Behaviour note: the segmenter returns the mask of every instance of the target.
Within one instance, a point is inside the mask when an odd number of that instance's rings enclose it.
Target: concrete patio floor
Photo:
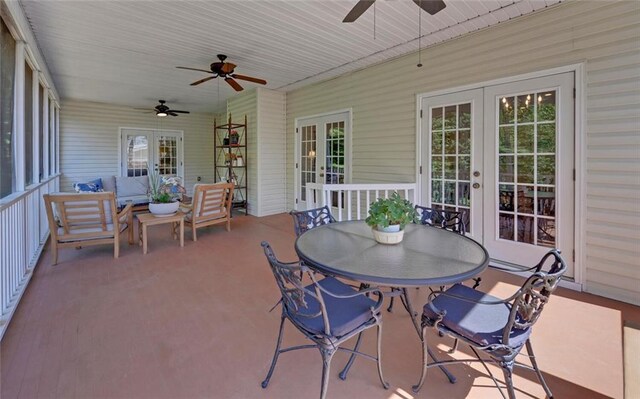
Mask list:
[[[186,231],[184,249],[171,239],[168,226],[151,227],[149,253],[143,256],[140,246],[127,246],[123,237],[120,259],[113,259],[111,246],[61,250],[58,266],[51,266],[50,251],[45,252],[1,344],[1,399],[26,398],[317,398],[320,392],[321,359],[318,351],[299,351],[282,355],[268,389],[259,388],[268,369],[277,336],[279,309],[268,312],[278,299],[277,289],[259,244],[268,239],[282,260],[294,260],[292,223],[288,214],[261,218],[234,216],[231,233],[218,226],[199,230],[197,243]],[[623,398],[622,327],[624,320],[640,323],[640,307],[564,289],[557,290],[534,330],[532,340],[540,365],[556,398]],[[501,398],[481,364],[451,366],[459,382],[451,385],[437,369],[430,369],[427,381],[418,396],[410,392],[420,373],[420,344],[407,313],[398,305],[391,314],[384,311],[383,352],[383,371],[392,388],[382,389],[373,362],[358,358],[346,382],[336,376],[348,357],[341,352],[333,358],[328,398]],[[515,276],[489,270],[483,277],[481,288],[500,296],[509,296],[520,283]],[[515,380],[519,398],[542,398],[545,394],[532,372],[517,370]],[[450,340],[431,334],[428,338],[438,354],[446,359]],[[285,331],[285,345],[303,343],[302,335],[289,325]],[[364,350],[374,353],[375,329],[365,333]],[[416,307],[423,306],[428,290],[411,290]],[[463,347],[455,356],[469,356]],[[501,371],[491,368],[502,379]]]

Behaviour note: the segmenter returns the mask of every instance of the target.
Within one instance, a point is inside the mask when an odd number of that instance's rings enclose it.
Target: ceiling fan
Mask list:
[[[213,75],[191,83],[191,86],[195,86],[218,77],[223,78],[235,91],[241,91],[244,89],[234,79],[244,80],[264,85],[267,83],[266,80],[233,73],[237,65],[225,61],[228,56],[221,54],[216,55],[220,61],[216,62],[210,64],[210,71],[202,69],[177,66],[180,69],[193,70],[211,74]]]
[[[135,108],[133,109],[148,111],[148,113],[155,112],[157,117],[166,117],[167,115],[176,116],[180,113],[185,114],[189,114],[189,111],[176,110],[170,109],[166,104],[165,106],[166,100],[159,100],[159,104],[155,108],[151,110],[144,108]]]
[[[353,22],[357,20],[370,6],[372,6],[375,0],[359,0],[356,4],[347,15],[342,22],[347,23]],[[446,4],[441,0],[413,0],[418,6],[431,15],[435,15],[446,7]]]

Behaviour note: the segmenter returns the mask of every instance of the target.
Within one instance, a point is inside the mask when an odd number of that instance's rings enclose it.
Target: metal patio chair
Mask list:
[[[294,220],[294,229],[296,237],[313,228],[323,225],[336,222],[336,220],[332,215],[328,206],[323,206],[323,207],[311,209],[303,211],[291,211],[290,214]]]
[[[320,398],[322,399],[326,396],[331,359],[338,349],[376,361],[380,380],[386,390],[390,385],[384,381],[381,365],[381,345],[382,323],[381,310],[383,299],[382,292],[375,288],[358,291],[332,277],[325,277],[320,280],[316,280],[317,275],[300,262],[283,263],[278,260],[268,242],[261,243],[281,293],[282,314],[276,348],[271,365],[265,380],[261,384],[263,388],[267,388],[280,354],[298,349],[315,348],[319,349],[323,360],[323,367]],[[286,318],[313,344],[302,345],[281,349],[283,329]],[[377,357],[357,351],[363,331],[377,326]],[[340,347],[340,345],[356,335],[357,339],[354,349]],[[300,273],[307,275],[312,283],[304,287]],[[375,301],[367,296],[372,294],[377,295],[379,300]]]
[[[502,368],[509,399],[516,399],[512,376],[514,366],[523,367],[534,371],[549,398],[552,398],[552,394],[543,377],[537,364],[530,340],[531,329],[540,316],[545,305],[556,288],[567,267],[557,250],[550,250],[537,265],[526,270],[533,272],[515,294],[503,300],[461,284],[456,284],[443,291],[436,291],[430,294],[429,301],[424,307],[422,322],[423,366],[420,382],[412,388],[417,393],[424,383],[428,368],[439,365],[477,361],[481,362],[504,398],[504,392],[487,366],[485,360],[498,364]],[[428,328],[434,328],[439,332],[455,338],[469,345],[477,359],[456,359],[428,363],[426,334]],[[514,360],[525,345],[532,367]],[[478,350],[488,355],[489,359],[481,359]]]

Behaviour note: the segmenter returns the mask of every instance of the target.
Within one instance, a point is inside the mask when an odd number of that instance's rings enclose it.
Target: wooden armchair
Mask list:
[[[195,184],[193,196],[193,200],[190,205],[181,205],[181,210],[185,215],[185,224],[191,226],[193,241],[197,241],[196,229],[203,227],[222,223],[226,223],[226,230],[230,232],[231,212],[231,204],[233,196],[234,187],[234,183],[217,183],[215,184]]]
[[[117,213],[115,197],[114,192],[99,192],[97,193],[67,193],[47,194],[43,196],[45,203],[50,229],[53,254],[53,265],[57,264],[58,248],[87,246],[91,245],[114,244],[114,259],[119,257],[119,235],[128,229],[128,243],[133,245],[133,216],[131,203],[125,206],[123,210]]]

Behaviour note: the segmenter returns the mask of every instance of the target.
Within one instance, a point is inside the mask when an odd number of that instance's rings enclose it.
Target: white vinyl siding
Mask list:
[[[152,129],[183,130],[183,136],[185,185],[190,194],[199,175],[202,179],[201,183],[214,182],[213,163],[213,114],[195,113],[173,117],[166,117],[161,120],[153,114],[148,114],[126,107],[107,104],[75,101],[65,101],[60,113],[60,167],[63,174],[60,187],[61,191],[73,191],[72,183],[102,176],[119,174],[119,136],[121,127]],[[154,104],[150,103],[150,109]]]
[[[259,216],[265,216],[280,213],[287,211],[286,192],[286,144],[285,121],[286,97],[285,93],[259,88],[257,89],[258,97],[258,146],[259,150],[258,161],[258,212]]]
[[[258,216],[257,201],[258,197],[257,188],[257,170],[258,166],[257,157],[257,100],[256,89],[245,90],[245,91],[230,98],[227,103],[227,122],[229,113],[232,118],[232,123],[236,123],[243,124],[245,115],[247,118],[247,135],[246,139],[247,147],[247,153],[245,161],[247,168],[248,182],[246,179],[243,185],[248,184],[247,192],[248,210],[248,214]]]
[[[585,258],[586,290],[640,305],[640,248],[637,244],[640,221],[640,86],[640,51],[638,45],[640,34],[640,1],[590,1],[583,0],[567,2],[535,14],[522,17],[422,50],[422,68],[416,67],[418,58],[416,53],[287,93],[287,202],[292,208],[294,200],[294,121],[296,117],[318,114],[341,108],[353,108],[353,183],[372,182],[414,182],[416,170],[416,94],[424,93],[579,63],[585,63],[586,126],[578,134],[585,142],[586,154],[585,165],[586,199],[584,215],[576,215],[582,222],[582,230],[577,232],[586,244]]]

